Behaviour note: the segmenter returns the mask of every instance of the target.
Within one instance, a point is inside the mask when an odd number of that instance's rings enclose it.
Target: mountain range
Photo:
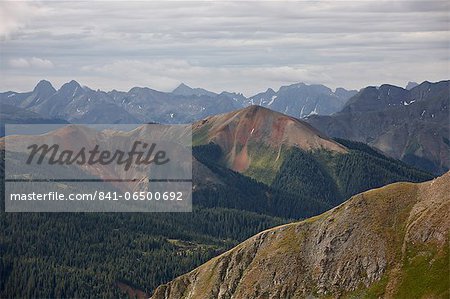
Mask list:
[[[450,166],[449,150],[450,152],[449,129],[450,80],[433,83],[424,82],[408,90],[395,86],[386,84],[379,87],[366,87],[360,91],[348,101],[342,110],[330,116],[311,116],[306,121],[329,136],[364,142],[379,149],[388,155],[427,171],[440,174],[449,170]]]
[[[239,93],[223,92],[219,94],[199,88],[191,88],[183,83],[171,92],[162,92],[149,88],[135,87],[126,92],[114,90],[107,92],[86,87],[73,80],[63,85],[58,91],[48,81],[42,80],[36,86],[33,91],[22,93],[12,91],[0,93],[0,103],[10,105],[29,110],[46,118],[52,118],[63,119],[71,123],[148,123],[153,122],[169,124],[176,123],[189,123],[213,115],[228,112],[254,104],[258,104],[299,118],[314,114],[330,114],[340,110],[348,98],[357,92],[339,88],[334,92],[322,85],[307,85],[302,83],[281,87],[277,93],[270,89],[264,93],[248,98]]]
[[[323,85],[309,85],[302,83],[299,83],[287,86],[282,86],[277,92],[269,88],[266,92],[260,93],[249,98],[246,102],[247,105],[257,105],[270,108],[271,109],[298,118],[304,118],[311,115],[329,115],[341,110],[347,100],[358,92],[355,90],[347,90],[343,88],[337,88],[334,92],[329,88]]]
[[[354,196],[343,204],[323,214],[300,222],[296,222],[264,231],[238,245],[234,248],[168,283],[158,287],[151,298],[155,299],[188,298],[380,298],[447,298],[449,294],[449,226],[450,196],[448,192],[450,172],[440,178],[420,184],[398,183],[365,192]]]
[[[20,93],[11,91],[0,93],[0,104],[3,106],[0,123],[34,123],[38,122],[57,123],[63,122],[78,123],[159,123],[168,124],[193,122],[215,115],[238,110],[253,105],[258,105],[300,119],[305,119],[316,128],[330,137],[347,139],[367,143],[392,157],[429,172],[441,174],[450,168],[449,147],[449,81],[431,83],[426,81],[420,84],[409,82],[406,88],[386,84],[379,86],[370,86],[357,91],[338,88],[334,91],[323,85],[310,85],[299,83],[281,87],[277,92],[271,89],[248,98],[239,93],[223,92],[219,94],[200,88],[194,88],[181,84],[171,92],[161,92],[149,88],[135,87],[126,92],[113,90],[108,92],[83,87],[75,81],[67,82],[58,91],[47,81],[41,80],[31,92]]]

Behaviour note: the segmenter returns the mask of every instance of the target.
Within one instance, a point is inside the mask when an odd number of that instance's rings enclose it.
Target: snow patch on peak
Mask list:
[[[406,106],[410,105],[416,101],[414,100],[413,100],[409,102],[403,101],[403,105]]]
[[[272,96],[271,99],[271,101],[266,105],[270,106],[272,104],[274,104],[272,103],[276,100],[274,99],[277,99],[277,96]]]

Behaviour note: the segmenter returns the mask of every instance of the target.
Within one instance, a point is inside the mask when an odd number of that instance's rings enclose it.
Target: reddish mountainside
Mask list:
[[[294,146],[306,151],[322,149],[334,152],[345,153],[346,148],[330,139],[308,124],[293,117],[276,112],[260,106],[252,106],[229,113],[213,116],[198,122],[193,125],[193,144],[206,144],[210,142],[214,142],[221,147],[224,153],[227,165],[234,170],[241,172],[245,172],[255,162],[254,158],[261,159],[261,150],[265,151],[276,152],[274,157],[277,161],[282,154],[282,149]]]

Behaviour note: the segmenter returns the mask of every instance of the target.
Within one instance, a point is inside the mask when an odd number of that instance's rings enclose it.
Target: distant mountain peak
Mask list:
[[[189,86],[184,83],[181,83],[179,86],[172,91],[172,94],[187,96],[194,96],[192,95],[199,96],[205,95],[210,96],[214,96],[218,95],[214,93],[209,91],[202,88],[193,88]]]
[[[332,93],[332,90],[328,87],[324,85],[320,84],[308,84],[303,82],[299,82],[299,83],[292,84],[287,86],[284,86],[280,87],[279,92],[282,92],[288,90],[292,91],[292,90],[309,91],[313,92],[313,91],[317,93],[330,94]]]
[[[49,94],[55,93],[56,91],[56,90],[49,81],[45,80],[40,80],[34,89],[33,92],[37,92],[41,93],[43,92]]]
[[[415,87],[419,85],[417,82],[409,81],[406,86],[405,89],[410,90]]]
[[[336,93],[343,92],[355,92],[355,93],[358,91],[354,90],[348,89],[341,87],[337,87],[334,92]]]
[[[334,92],[335,95],[343,98],[348,99],[355,95],[359,91],[355,90],[348,90],[342,87],[337,87]]]
[[[67,82],[72,85],[76,85],[81,86],[77,81],[73,80],[69,81],[71,82]]]
[[[343,109],[338,113],[346,113],[352,111],[358,111],[363,112],[372,111],[379,111],[385,109],[391,109],[403,105],[404,101],[409,101],[410,95],[409,91],[401,87],[390,84],[383,84],[378,87],[374,86],[369,86],[362,89],[359,92],[349,99]]]
[[[308,86],[308,85],[302,82],[297,82],[299,83],[290,84],[292,85],[283,86],[279,89],[281,90],[282,89],[299,88],[300,88]]]
[[[178,89],[188,89],[190,90],[194,89],[192,88],[186,84],[182,82],[182,84],[181,82],[175,90]]]
[[[182,83],[181,82],[172,92],[172,93],[177,94],[194,93],[194,89],[187,85],[188,84]]]
[[[449,111],[448,101],[450,80],[431,83],[424,82],[410,90],[388,84],[384,84],[377,88],[373,86],[364,88],[357,94],[349,99],[345,107],[339,112],[329,117],[317,117],[307,118],[310,123],[330,136],[363,142],[375,147],[392,157],[402,160],[421,169],[438,174],[448,171],[450,163],[448,152],[448,119]]]
[[[74,80],[69,81],[71,82],[66,83],[61,86],[60,90],[73,90],[78,88],[82,88],[80,84],[76,81]]]
[[[387,89],[391,88],[400,89],[398,90],[402,89],[403,91],[403,88],[395,85],[386,83],[387,84],[383,84],[378,88],[383,89]]]

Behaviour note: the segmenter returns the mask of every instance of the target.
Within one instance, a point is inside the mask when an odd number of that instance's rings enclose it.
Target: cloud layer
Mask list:
[[[339,1],[265,2],[142,2],[3,2],[0,16],[1,78],[0,89],[30,90],[39,79],[46,78],[59,85],[68,80],[75,79],[93,88],[126,90],[134,86],[147,86],[168,91],[181,82],[218,91],[224,90],[241,91],[249,95],[263,89],[301,81],[309,83],[323,83],[333,87],[359,88],[388,82],[403,85],[410,80],[419,81],[449,79],[449,4],[445,1],[373,1],[343,2]]]

